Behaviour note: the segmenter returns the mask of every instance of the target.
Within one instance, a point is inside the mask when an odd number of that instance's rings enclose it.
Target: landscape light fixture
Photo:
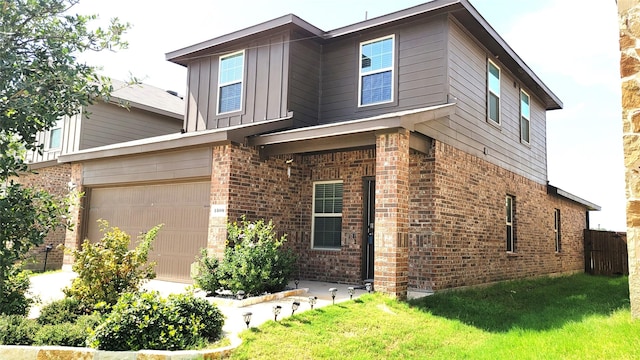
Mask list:
[[[350,299],[351,301],[355,292],[355,288],[353,287],[348,287],[348,292],[350,296]]]
[[[274,305],[273,307],[274,321],[277,321],[277,318],[281,311],[282,307],[279,305]]]
[[[337,288],[330,288],[329,291],[331,293],[333,304],[335,304],[335,297],[338,290]]]
[[[368,293],[371,293],[372,289],[373,286],[371,282],[367,282],[365,285],[365,288]]]
[[[251,322],[252,312],[246,312],[242,314],[244,321],[246,324],[247,328],[249,328],[250,320]]]
[[[295,279],[294,281],[296,289],[298,289],[298,286],[300,281],[299,279]]]
[[[294,315],[295,311],[299,308],[300,304],[300,302],[296,301],[295,300],[292,304],[292,316]]]
[[[310,306],[313,311],[314,305],[315,305],[317,301],[317,297],[315,296],[310,296],[309,299]]]
[[[243,290],[239,290],[236,294],[237,299],[240,300],[244,299],[245,297],[245,292]]]

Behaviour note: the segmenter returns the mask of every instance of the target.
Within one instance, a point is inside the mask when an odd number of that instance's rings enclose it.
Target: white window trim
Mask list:
[[[332,251],[340,251],[342,246],[342,238],[340,242],[340,246],[336,247],[315,247],[315,221],[316,217],[339,217],[343,220],[343,213],[326,213],[316,214],[315,209],[315,189],[317,184],[337,184],[339,183],[344,185],[343,180],[330,180],[328,181],[319,181],[313,182],[313,186],[312,189],[313,193],[312,200],[312,218],[311,227],[312,225],[311,234],[311,249],[315,250]],[[344,203],[344,187],[343,189],[343,205]]]
[[[494,62],[490,59],[488,59],[486,71],[487,79],[486,89],[487,91],[487,108],[486,113],[487,121],[492,124],[496,126],[501,126],[501,118],[502,120],[501,111],[501,94],[495,94],[490,88],[490,79],[491,75],[490,71],[490,67],[493,66],[498,70],[498,74],[499,90],[501,93],[501,89],[502,75],[501,68]],[[494,121],[490,116],[490,94],[494,94],[498,99],[498,107],[497,112],[498,122]]]
[[[522,143],[529,145],[531,141],[531,98],[529,94],[524,90],[521,89],[520,92],[520,127],[520,138]],[[529,104],[529,117],[525,117],[522,110],[522,98],[523,94],[528,98]],[[529,140],[525,140],[523,137],[522,118],[525,118],[527,121]]]
[[[507,253],[514,253],[515,251],[514,226],[514,218],[515,214],[514,210],[515,196],[507,195],[505,199],[505,210],[510,208],[511,213],[510,215],[511,221],[509,221],[509,215],[505,213],[505,228],[510,227],[511,238],[510,251],[507,246]],[[510,199],[511,203],[510,207],[506,206]]]
[[[246,57],[245,50],[242,50],[219,57],[218,62],[218,77],[217,94],[216,111],[216,115],[227,114],[236,112],[241,111],[243,107],[244,81],[245,65],[245,61]],[[222,62],[224,59],[238,55],[238,54],[242,54],[243,58],[242,74],[241,75],[240,80],[223,83],[221,83],[221,73],[222,75],[221,66]],[[231,85],[241,83],[241,92],[240,105],[238,109],[233,110],[224,112],[220,112],[220,108],[221,88],[225,86]]]
[[[358,70],[358,107],[360,108],[379,105],[382,104],[386,104],[394,102],[395,96],[394,97],[395,87],[395,71],[396,49],[396,43],[395,34],[389,35],[359,43]],[[362,47],[365,45],[391,38],[393,43],[391,66],[364,74],[362,72]],[[390,100],[368,104],[362,104],[362,79],[364,75],[370,75],[390,71],[391,71],[391,96]]]
[[[555,251],[557,252],[561,252],[561,243],[560,245],[561,237],[561,216],[560,209],[555,208],[557,209],[554,209],[554,233]]]
[[[56,151],[62,149],[64,130],[63,132],[64,124],[64,119],[58,119],[53,127],[45,132],[44,147],[46,151]],[[52,132],[57,129],[61,130],[60,131],[60,146],[56,147],[51,147],[51,138]]]

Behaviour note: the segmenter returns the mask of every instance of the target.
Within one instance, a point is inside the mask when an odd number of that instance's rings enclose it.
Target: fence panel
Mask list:
[[[585,259],[585,272],[595,275],[628,275],[629,271],[628,266],[628,261],[626,233],[591,230],[584,230],[584,237]]]

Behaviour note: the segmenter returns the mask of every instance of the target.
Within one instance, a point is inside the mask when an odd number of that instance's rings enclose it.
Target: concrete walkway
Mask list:
[[[218,307],[225,316],[225,322],[223,329],[225,336],[230,337],[232,342],[236,341],[238,333],[246,329],[246,325],[243,319],[243,313],[252,312],[250,327],[256,327],[265,322],[274,319],[273,307],[278,305],[282,307],[278,320],[292,315],[292,303],[297,300],[300,304],[296,313],[310,310],[309,297],[317,297],[315,308],[331,305],[333,301],[329,289],[334,288],[338,289],[335,299],[336,303],[349,300],[348,286],[358,286],[351,285],[312,281],[299,281],[298,289],[307,289],[303,294],[241,307],[236,307],[224,304],[218,304]],[[32,276],[30,292],[41,300],[41,304],[46,304],[57,299],[62,299],[64,295],[62,289],[70,285],[76,273],[62,271]],[[158,291],[163,297],[173,293],[179,293],[186,292],[191,285],[187,284],[157,280],[152,280],[144,284],[143,289]],[[37,317],[39,313],[39,306],[35,306],[30,312],[29,317]],[[355,298],[367,292],[362,289],[356,289],[353,297]],[[206,297],[202,291],[196,291],[197,296]],[[295,288],[295,284],[291,282],[288,287]]]

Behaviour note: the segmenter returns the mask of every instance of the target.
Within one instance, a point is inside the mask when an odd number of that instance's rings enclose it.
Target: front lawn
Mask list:
[[[640,359],[640,321],[631,322],[629,307],[628,279],[624,277],[610,278],[580,274],[573,276],[510,282],[485,288],[443,293],[408,303],[393,300],[381,295],[364,295],[360,299],[302,313],[278,322],[270,322],[242,333],[243,344],[232,354],[235,359],[414,359],[426,358],[435,359]]]

